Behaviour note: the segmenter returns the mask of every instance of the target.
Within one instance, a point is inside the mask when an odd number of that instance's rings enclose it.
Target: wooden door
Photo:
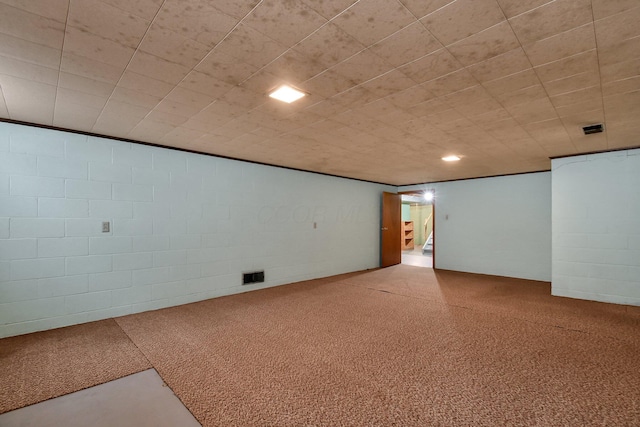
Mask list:
[[[398,194],[383,192],[382,203],[381,248],[381,267],[387,267],[401,263],[401,196]]]

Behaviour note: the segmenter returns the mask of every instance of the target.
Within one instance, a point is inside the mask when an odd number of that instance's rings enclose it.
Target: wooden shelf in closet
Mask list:
[[[413,221],[402,221],[402,250],[414,250],[414,232]]]

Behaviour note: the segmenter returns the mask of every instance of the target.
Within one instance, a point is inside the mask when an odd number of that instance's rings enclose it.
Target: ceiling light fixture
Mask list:
[[[461,160],[459,159],[461,158],[455,155],[452,155],[448,156],[442,157],[442,160],[449,162],[457,161]]]
[[[434,197],[434,193],[430,191],[426,191],[423,196],[423,198],[427,201],[432,201]]]
[[[291,103],[305,96],[305,93],[297,90],[287,85],[283,85],[278,88],[270,93],[269,96],[273,98],[287,103]]]

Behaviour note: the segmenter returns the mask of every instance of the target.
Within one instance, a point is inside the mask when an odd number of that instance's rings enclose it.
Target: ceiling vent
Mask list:
[[[604,127],[603,124],[595,124],[593,125],[589,125],[582,128],[584,132],[585,136],[586,135],[597,133],[600,133],[604,131]]]

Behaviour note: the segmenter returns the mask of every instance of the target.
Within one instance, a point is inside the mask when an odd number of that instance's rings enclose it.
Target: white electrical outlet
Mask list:
[[[103,233],[107,233],[110,232],[110,222],[106,221],[104,222],[102,222],[102,231]]]

